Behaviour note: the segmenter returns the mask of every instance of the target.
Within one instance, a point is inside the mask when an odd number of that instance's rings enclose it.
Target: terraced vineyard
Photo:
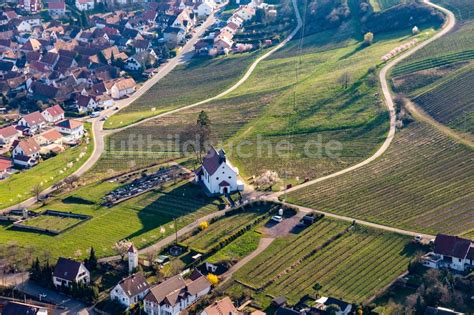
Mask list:
[[[444,232],[454,234],[459,234],[474,229],[474,170],[472,166],[474,151],[448,138],[435,129],[423,123],[414,122],[397,134],[394,142],[382,158],[353,172],[290,193],[288,198],[290,202],[310,207],[314,209],[326,211],[407,229],[432,233]]]
[[[447,8],[452,11],[456,15],[459,20],[463,21],[467,20],[474,19],[474,2],[467,0],[434,0],[433,2],[443,6]]]
[[[347,224],[325,220],[310,228],[304,234],[276,241],[265,251],[238,271],[235,277],[238,281],[256,288],[263,288],[263,292],[272,296],[286,296],[291,303],[296,303],[307,294],[319,294],[339,297],[351,302],[359,303],[364,301],[393,280],[403,272],[413,252],[408,238],[402,236],[359,227],[343,233],[339,238],[330,241],[331,237],[347,228]],[[326,246],[319,248],[324,242]],[[321,288],[315,288],[317,283]]]
[[[425,59],[414,62],[408,64],[404,64],[398,67],[396,67],[392,73],[393,76],[398,76],[406,74],[424,70],[442,66],[445,66],[464,61],[469,61],[474,59],[474,49],[447,54],[442,56]]]
[[[468,67],[447,81],[437,85],[418,97],[414,98],[415,102],[434,118],[440,122],[463,132],[474,133],[474,88],[474,67]]]

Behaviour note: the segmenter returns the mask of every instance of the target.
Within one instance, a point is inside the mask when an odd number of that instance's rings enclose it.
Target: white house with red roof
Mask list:
[[[13,141],[18,139],[18,137],[22,134],[13,126],[7,126],[9,127],[1,128],[0,131],[0,145],[8,145],[12,143]]]
[[[238,181],[239,172],[237,168],[233,166],[227,158],[224,150],[217,151],[213,146],[211,148],[203,160],[202,165],[196,172],[196,181],[203,184],[206,189],[206,192],[211,195],[218,195],[227,194],[238,191],[242,191],[244,189],[244,185],[239,179]]]
[[[65,113],[61,106],[57,104],[44,110],[42,113],[47,122],[52,123],[58,122],[59,121],[64,120],[65,116]]]
[[[13,164],[12,160],[5,157],[0,156],[0,179],[3,179],[7,177],[9,172],[13,168]]]
[[[31,113],[24,116],[18,121],[18,126],[29,129],[30,134],[31,133],[35,133],[45,127],[47,123],[47,121],[43,115],[38,111]]]
[[[15,140],[12,145],[13,149],[12,154],[14,164],[24,167],[31,167],[38,164],[40,156],[40,146],[33,138],[29,138],[21,141]]]
[[[64,137],[65,141],[75,141],[79,140],[83,136],[85,132],[84,130],[84,126],[83,122],[77,120],[69,119],[65,119],[55,124],[55,128],[62,134],[66,137]]]

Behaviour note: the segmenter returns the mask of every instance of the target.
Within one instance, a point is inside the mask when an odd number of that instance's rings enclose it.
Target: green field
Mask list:
[[[7,179],[0,182],[0,208],[5,208],[23,201],[35,195],[31,191],[37,184],[45,189],[59,182],[76,171],[83,164],[87,161],[93,150],[93,142],[91,138],[88,144],[84,143],[78,146],[69,149],[48,160],[40,162],[37,166],[13,175]],[[68,163],[73,163],[72,167],[67,167]]]
[[[237,81],[261,52],[257,52],[233,55],[213,59],[203,58],[192,59],[189,63],[179,66],[156,84],[142,96],[130,105],[124,109],[110,117],[104,125],[104,128],[111,129],[122,127],[149,117],[181,107],[192,104],[216,95],[223,91]]]
[[[292,235],[286,238],[276,240],[266,250],[243,267],[234,275],[235,279],[255,289],[264,291],[257,294],[264,294],[272,296],[286,296],[291,304],[296,303],[307,294],[312,295],[318,294],[338,297],[351,302],[358,303],[365,301],[372,296],[406,270],[406,266],[414,251],[409,244],[409,239],[402,236],[360,227],[344,232],[348,228],[348,224],[324,219],[298,235]],[[343,234],[338,238],[330,239],[337,233]],[[315,287],[316,283],[320,286],[316,291]],[[248,292],[257,293],[252,290]],[[325,246],[320,247],[324,242]]]
[[[38,233],[17,231],[12,230],[7,226],[0,226],[0,243],[6,243],[13,239],[18,245],[31,247],[35,253],[49,252],[54,258],[60,255],[68,257],[77,256],[85,257],[90,247],[94,247],[98,256],[114,255],[113,246],[118,240],[129,239],[139,248],[145,247],[174,232],[174,225],[173,220],[177,218],[178,229],[209,213],[217,211],[225,206],[222,199],[211,199],[203,195],[200,188],[190,184],[182,183],[166,188],[162,192],[154,191],[149,192],[110,208],[100,206],[102,198],[110,191],[118,187],[117,183],[103,182],[83,187],[72,193],[55,200],[51,200],[44,208],[49,210],[68,211],[91,216],[92,218],[64,233],[57,236],[51,236]]]
[[[341,176],[301,189],[289,194],[288,198],[290,202],[351,217],[363,219],[387,225],[436,234],[440,232],[458,234],[474,229],[473,203],[474,197],[474,170],[471,163],[474,157],[474,151],[452,140],[432,127],[422,123],[414,122],[399,132],[391,146],[382,158],[366,166]]]
[[[401,43],[412,39],[408,32],[380,35],[372,46],[363,48],[361,43],[351,38],[356,30],[324,32],[306,37],[300,50],[296,40],[260,64],[250,78],[239,88],[229,95],[212,103],[175,113],[166,117],[154,119],[112,135],[107,141],[107,149],[96,167],[97,172],[123,171],[132,167],[145,166],[154,162],[181,157],[180,148],[173,142],[168,146],[159,145],[159,141],[165,143],[180,134],[188,124],[195,123],[199,112],[204,109],[210,117],[217,145],[223,145],[231,159],[245,177],[260,173],[266,169],[273,169],[291,179],[322,176],[358,162],[375,151],[384,139],[388,128],[388,116],[379,95],[376,74],[368,70],[382,63],[380,57]],[[338,142],[342,148],[335,158],[324,148]],[[347,72],[351,78],[347,88],[343,88],[339,82],[340,77]],[[288,140],[293,146],[288,154],[284,148]],[[130,141],[131,137],[141,137],[142,142]],[[297,80],[295,81],[296,66],[300,63]],[[424,32],[420,36],[420,41],[428,35]],[[307,147],[311,154],[302,154]],[[276,148],[284,146],[279,155]],[[324,147],[318,152],[319,143]],[[426,30],[429,35],[432,30]],[[293,96],[296,92],[295,102]]]
[[[83,221],[83,219],[68,217],[63,217],[52,215],[39,215],[41,216],[34,217],[20,223],[23,225],[40,228],[42,229],[46,229],[50,231],[60,232],[65,230]]]

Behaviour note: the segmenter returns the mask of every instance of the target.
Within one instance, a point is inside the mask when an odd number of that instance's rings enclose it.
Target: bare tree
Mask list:
[[[349,72],[344,72],[338,79],[338,83],[340,84],[343,89],[347,89],[352,79],[352,78]]]
[[[34,195],[36,199],[37,202],[39,202],[41,198],[41,195],[42,189],[41,185],[37,184],[34,186],[33,187],[31,191]]]
[[[196,122],[196,124],[190,125],[183,131],[181,135],[182,147],[182,151],[186,153],[191,153],[195,154],[197,164],[198,163],[202,163],[203,155],[207,152],[208,148],[212,141],[211,123],[209,118],[206,112],[201,111]]]

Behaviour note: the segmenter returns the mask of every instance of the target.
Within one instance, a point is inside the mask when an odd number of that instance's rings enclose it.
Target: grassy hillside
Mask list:
[[[381,56],[402,43],[412,39],[409,31],[379,36],[371,47],[363,47],[360,42],[352,38],[354,30],[346,27],[337,31],[329,31],[305,37],[302,44],[296,40],[260,64],[247,82],[231,94],[215,102],[181,112],[162,118],[158,118],[115,134],[108,139],[108,149],[97,166],[97,171],[112,170],[119,171],[131,166],[144,166],[157,160],[181,157],[179,148],[175,143],[168,146],[161,145],[175,140],[188,124],[194,123],[200,110],[205,110],[210,117],[217,145],[225,147],[232,160],[240,169],[244,177],[260,173],[263,169],[272,169],[293,179],[320,176],[356,163],[375,151],[383,140],[388,129],[388,115],[379,95],[375,67],[381,63]],[[334,144],[342,146],[335,159],[325,148]],[[347,88],[341,84],[340,77],[348,75]],[[285,154],[285,143],[293,144],[289,154]],[[317,152],[318,144],[323,146],[321,153]],[[136,141],[138,135],[144,141]],[[422,33],[420,40],[428,35]],[[309,154],[304,154],[305,148],[309,150]],[[277,147],[282,154],[276,154]]]
[[[432,233],[440,232],[458,234],[472,230],[474,226],[473,208],[474,192],[474,171],[471,162],[474,157],[474,151],[455,142],[428,125],[414,122],[397,134],[394,142],[382,158],[353,172],[308,187],[289,194],[288,201],[317,209],[407,229]]]
[[[246,289],[247,294],[254,295],[286,296],[291,304],[296,303],[306,295],[313,295],[317,294],[333,296],[355,303],[363,302],[393,280],[403,272],[414,250],[409,244],[409,238],[360,227],[356,227],[344,233],[348,226],[343,223],[324,219],[301,233],[276,240],[261,254],[248,263],[234,275],[236,280],[254,289]],[[226,293],[233,295],[238,293],[236,289],[231,287]],[[332,238],[336,233],[340,233],[338,238]]]
[[[124,109],[110,117],[104,126],[107,130],[122,127],[146,118],[206,99],[223,91],[237,81],[243,74],[259,53],[255,52],[222,57],[213,59],[201,58],[192,59],[189,63],[179,66],[156,84],[142,96],[137,100]]]

